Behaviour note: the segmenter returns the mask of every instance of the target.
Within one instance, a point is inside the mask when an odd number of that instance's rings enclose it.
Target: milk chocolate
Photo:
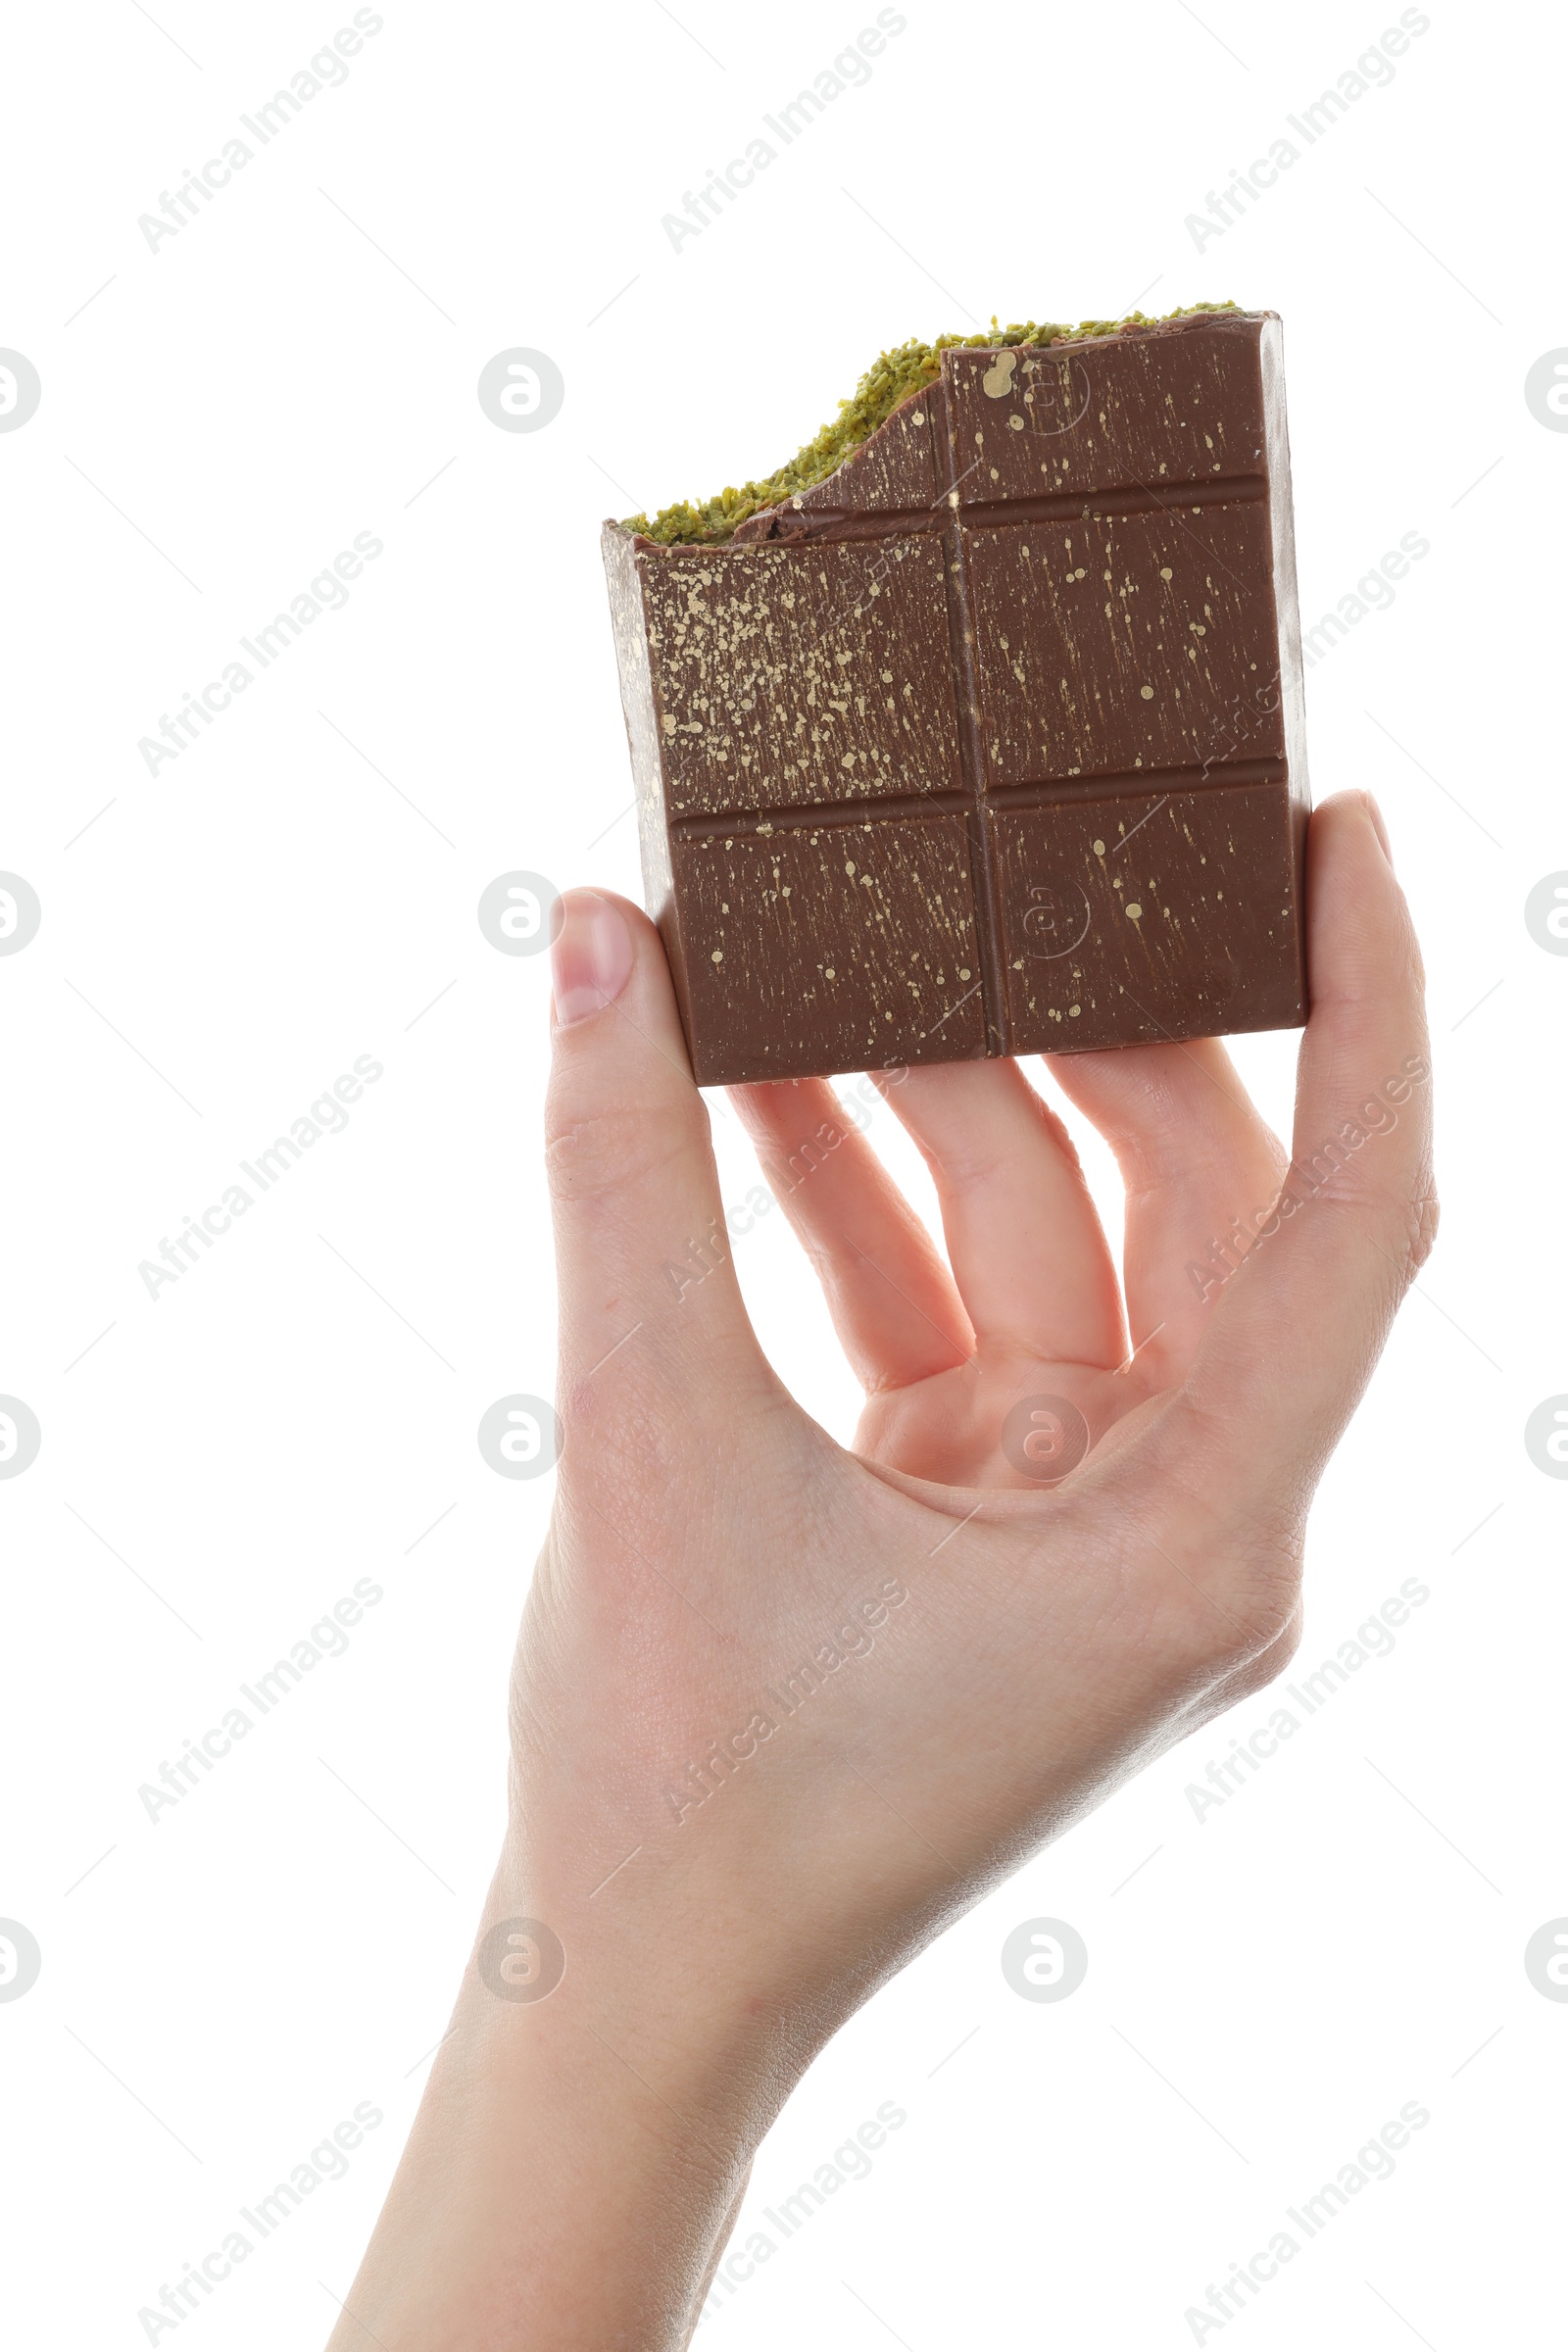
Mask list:
[[[1275,315],[1218,312],[1021,347],[943,349],[940,377],[902,403],[827,479],[745,520],[722,545],[666,545],[609,521],[603,542],[638,804],[646,894],[668,954],[697,1080],[715,1084],[1285,1027],[1306,1018],[1301,869],[1308,800],[1280,324]]]

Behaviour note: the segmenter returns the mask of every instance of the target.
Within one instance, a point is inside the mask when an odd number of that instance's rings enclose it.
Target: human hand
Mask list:
[[[486,1919],[543,1919],[563,1943],[566,1973],[546,2001],[499,2001],[473,1972],[390,2208],[404,2251],[378,2240],[351,2307],[387,2343],[683,2344],[758,2140],[809,2058],[862,1999],[955,1916],[1126,1776],[1281,1669],[1295,1647],[1306,1506],[1435,1230],[1421,961],[1370,803],[1346,794],[1315,813],[1308,846],[1312,1015],[1302,1043],[1291,1168],[1214,1041],[1053,1058],[1050,1074],[1113,1146],[1127,1188],[1124,1298],[1064,1130],[1012,1062],[915,1069],[885,1093],[933,1169],[948,1247],[946,1266],[860,1135],[847,1131],[799,1183],[787,1171],[804,1139],[846,1122],[825,1083],[738,1090],[736,1101],[819,1276],[867,1401],[854,1448],[838,1446],[785,1393],[761,1353],[720,1242],[701,1281],[679,1280],[723,1225],[715,1166],[655,930],[625,903],[573,893],[556,946],[556,1058],[548,1120],[561,1285],[561,1453],[554,1523],[528,1599],[513,1683],[513,1822]],[[470,2182],[462,2230],[473,2301],[459,2328],[437,2290],[410,2302],[405,2279],[425,2210],[476,2145],[494,2158]],[[1090,1444],[1057,1484],[1039,1484],[1003,1430],[1015,1405],[1048,1395],[1082,1416]],[[602,2134],[612,2135],[620,2186],[605,2186]]]

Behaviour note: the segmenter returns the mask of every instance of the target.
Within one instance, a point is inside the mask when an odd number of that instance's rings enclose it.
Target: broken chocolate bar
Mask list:
[[[1301,870],[1308,798],[1279,318],[1225,309],[1086,332],[1035,328],[927,353],[917,381],[821,479],[808,465],[700,509],[604,526],[604,549],[639,810],[646,892],[668,954],[698,1082],[723,1084],[1011,1054],[1069,1051],[1295,1025],[1306,1018]]]

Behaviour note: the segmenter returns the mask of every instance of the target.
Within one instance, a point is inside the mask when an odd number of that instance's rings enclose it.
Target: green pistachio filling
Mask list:
[[[881,355],[860,380],[852,399],[840,401],[837,420],[825,425],[791,461],[766,478],[729,487],[705,503],[678,502],[650,518],[642,514],[625,519],[624,527],[666,545],[706,545],[723,542],[750,516],[818,484],[832,474],[905,400],[923,390],[940,374],[940,353],[949,348],[1041,347],[1056,341],[1104,337],[1130,326],[1156,323],[1136,311],[1119,320],[1088,320],[1073,326],[1028,322],[1000,329],[994,317],[990,333],[940,336],[932,345],[913,340]],[[1196,304],[1164,316],[1170,319],[1238,308],[1230,302]]]

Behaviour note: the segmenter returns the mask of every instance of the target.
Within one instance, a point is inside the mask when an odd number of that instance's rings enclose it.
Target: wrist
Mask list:
[[[759,2140],[790,2084],[768,2074],[745,2003],[725,2002],[700,1946],[685,1965],[662,1938],[642,1931],[636,1905],[586,1909],[508,1839],[453,2016],[373,2242],[350,2296],[330,2352],[365,2343],[367,2328],[392,2352],[486,2352],[546,2341],[559,2352],[675,2352],[687,2342]]]
[[[698,2164],[699,2150],[715,2171],[748,2161],[782,2097],[761,2003],[753,1998],[747,1967],[714,1903],[658,1860],[640,1882],[635,1861],[612,1883],[584,1891],[580,1852],[557,1870],[540,1852],[538,1841],[508,1838],[488,1897],[457,2010],[467,2034],[498,2065],[521,2066],[540,2089],[602,2082],[607,2099],[642,2121],[653,2160]]]

